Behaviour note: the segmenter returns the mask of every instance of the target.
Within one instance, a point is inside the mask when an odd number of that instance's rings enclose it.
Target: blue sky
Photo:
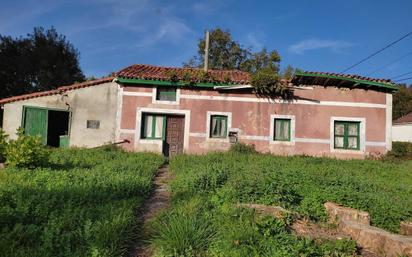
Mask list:
[[[132,64],[138,63],[171,66],[179,66],[196,53],[198,39],[202,37],[205,30],[218,26],[231,31],[234,38],[244,46],[258,50],[263,47],[278,50],[282,58],[282,68],[288,64],[305,70],[339,72],[375,51],[412,30],[412,0],[343,0],[235,1],[214,0],[194,1],[176,0],[172,1],[118,0],[91,0],[87,1],[73,0],[68,1],[30,0],[3,1],[0,11],[0,35],[22,36],[32,31],[34,26],[54,27],[68,38],[80,52],[81,66],[86,75],[102,76]],[[412,35],[377,56],[348,72],[375,77],[389,78],[412,70],[412,53],[382,69],[374,71],[412,51]]]

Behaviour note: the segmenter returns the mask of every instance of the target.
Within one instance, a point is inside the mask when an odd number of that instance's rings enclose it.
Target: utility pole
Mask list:
[[[204,64],[204,71],[207,72],[208,70],[208,65],[209,49],[209,32],[207,29],[205,39],[205,47]]]

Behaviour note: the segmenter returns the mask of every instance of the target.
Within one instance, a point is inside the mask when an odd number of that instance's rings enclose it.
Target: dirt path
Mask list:
[[[168,185],[171,179],[171,175],[169,171],[169,167],[166,163],[158,170],[156,175],[154,179],[154,189],[149,199],[145,203],[142,208],[143,212],[140,218],[144,229],[147,222],[149,220],[153,217],[160,211],[170,206],[170,193]],[[146,245],[144,243],[145,238],[144,237],[145,232],[143,231],[140,239],[136,243],[129,256],[132,257],[148,257],[152,255],[151,249]]]

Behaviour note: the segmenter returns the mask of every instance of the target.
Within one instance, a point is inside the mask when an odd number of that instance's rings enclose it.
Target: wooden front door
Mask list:
[[[166,132],[166,138],[164,146],[164,155],[169,157],[175,155],[183,153],[184,137],[184,116],[167,116],[167,120],[166,125],[167,123]]]

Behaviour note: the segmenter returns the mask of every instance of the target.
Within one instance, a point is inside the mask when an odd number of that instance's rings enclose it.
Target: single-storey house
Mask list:
[[[392,132],[392,140],[394,141],[407,142],[411,142],[412,144],[412,112],[411,112],[393,121]]]
[[[0,104],[4,110],[3,129],[12,136],[18,127],[23,127],[26,133],[41,136],[45,144],[52,146],[64,146],[93,147],[108,143],[123,142],[121,146],[130,151],[152,151],[170,155],[182,153],[204,153],[209,151],[226,150],[236,141],[255,145],[257,151],[283,155],[302,154],[316,156],[331,156],[341,158],[361,158],[371,154],[383,154],[391,149],[392,135],[392,92],[398,88],[389,81],[342,74],[315,72],[297,72],[290,81],[284,81],[294,94],[290,99],[260,97],[253,93],[249,73],[233,70],[211,70],[204,72],[200,69],[165,67],[146,65],[132,65],[116,73],[111,77],[58,88],[54,90],[18,96],[0,100]]]

